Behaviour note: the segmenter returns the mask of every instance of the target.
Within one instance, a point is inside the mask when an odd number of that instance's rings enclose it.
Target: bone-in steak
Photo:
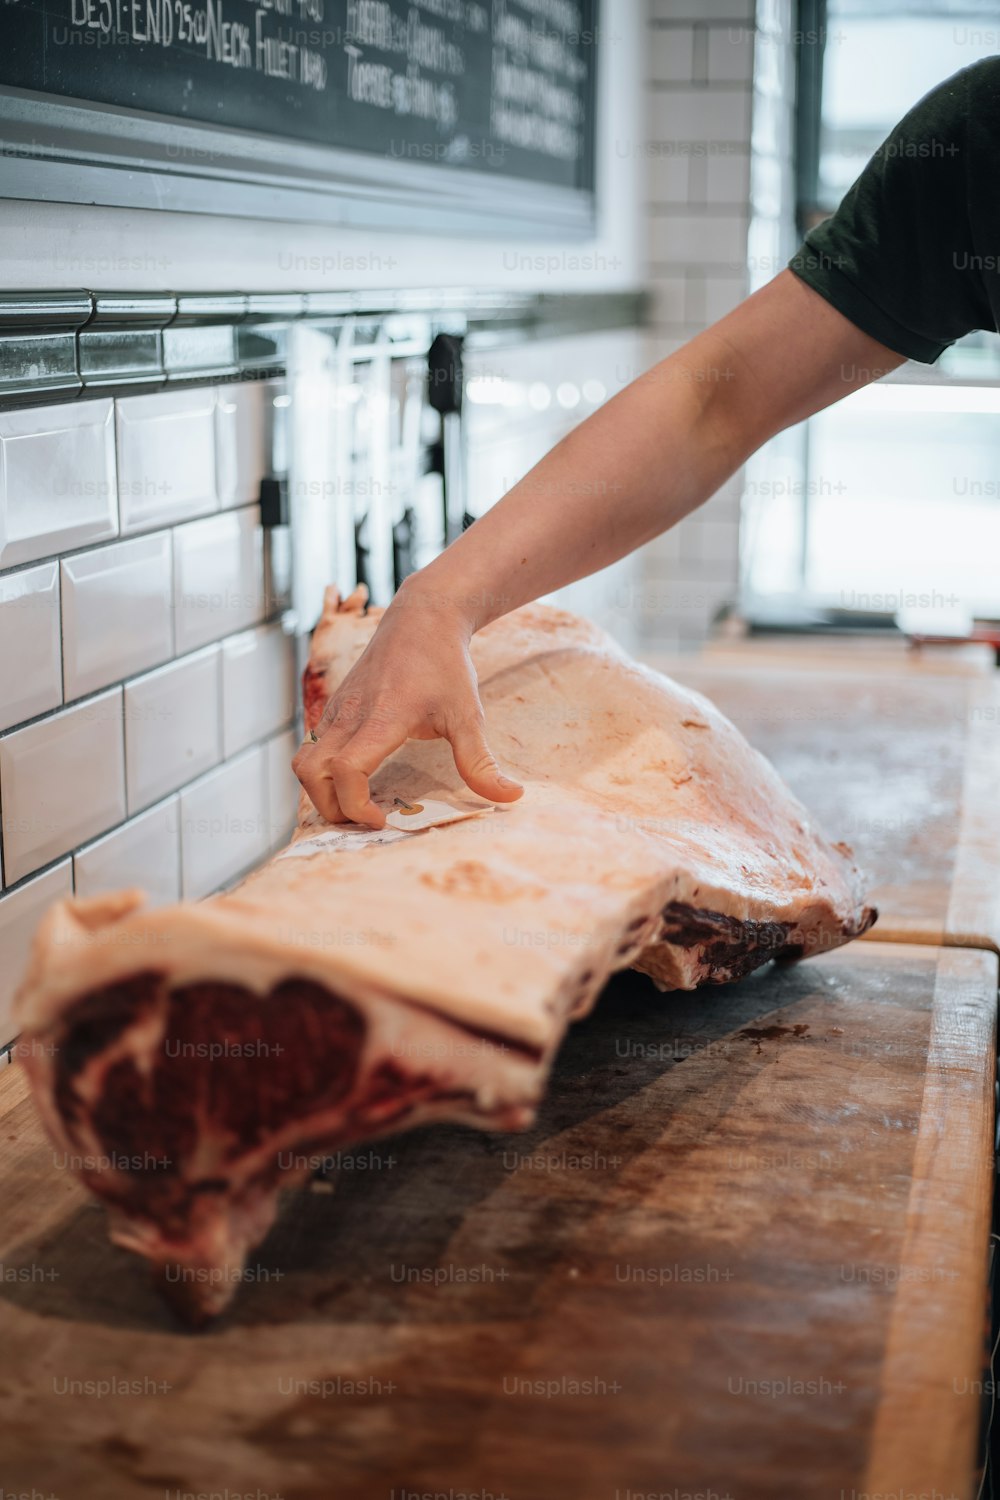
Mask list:
[[[874,921],[846,846],[829,844],[771,767],[709,702],[627,659],[596,627],[540,605],[509,615],[479,633],[472,644],[493,748],[527,786],[519,803],[392,842],[302,852],[325,826],[304,797],[294,844],[224,896],[150,911],[137,891],[57,905],[40,928],[18,1005],[35,1099],[54,1140],[79,1163],[79,1175],[112,1209],[114,1239],[149,1258],[175,1305],[194,1322],[218,1313],[237,1286],[245,1255],[272,1224],[279,1190],[311,1175],[317,1156],[405,1126],[445,1119],[503,1131],[529,1125],[565,1027],[591,1007],[611,971],[633,965],[668,990],[735,980],[772,958],[808,956],[845,943]],[[341,606],[332,592],[314,640],[305,682],[307,728],[371,636],[377,618],[356,595]],[[446,743],[408,742],[372,782],[376,797],[482,806],[461,786]]]

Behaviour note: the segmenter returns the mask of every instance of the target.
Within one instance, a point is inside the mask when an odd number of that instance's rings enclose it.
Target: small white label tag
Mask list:
[[[424,830],[471,818],[496,809],[491,804],[480,807],[458,807],[442,801],[427,799],[401,806],[397,804],[387,809],[387,826],[382,829],[373,829],[357,824],[345,824],[329,828],[311,837],[297,841],[276,857],[280,859],[297,857],[303,858],[326,852],[348,852],[372,845],[389,844]]]
[[[409,833],[420,831],[427,828],[440,826],[477,816],[482,813],[494,811],[493,806],[488,804],[478,807],[460,807],[440,800],[420,799],[404,806],[400,799],[387,809],[387,826]]]
[[[346,825],[342,827],[332,828],[312,837],[298,841],[278,855],[278,859],[309,857],[320,853],[355,850],[371,845],[392,843],[407,837],[406,833],[391,828],[373,829],[357,825]]]

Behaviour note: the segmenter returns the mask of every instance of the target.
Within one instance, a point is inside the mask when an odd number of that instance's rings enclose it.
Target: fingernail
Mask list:
[[[520,783],[508,777],[501,773],[497,776],[498,784],[504,787],[515,788],[520,789],[521,785]]]

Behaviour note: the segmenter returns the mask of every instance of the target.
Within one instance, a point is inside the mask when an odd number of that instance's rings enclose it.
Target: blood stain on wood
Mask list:
[[[761,1043],[765,1040],[778,1040],[781,1036],[790,1035],[801,1039],[809,1030],[808,1023],[798,1023],[791,1026],[786,1026],[778,1024],[757,1028],[745,1028],[736,1034],[753,1042],[758,1053],[762,1052]]]

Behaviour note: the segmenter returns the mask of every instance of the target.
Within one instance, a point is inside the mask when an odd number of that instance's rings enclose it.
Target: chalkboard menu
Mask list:
[[[123,148],[132,172],[158,170],[176,179],[253,178],[255,165],[271,175],[271,189],[294,186],[325,196],[319,151],[329,153],[329,190],[335,197],[337,176],[351,178],[356,206],[363,172],[343,169],[343,153],[363,153],[370,163],[367,182],[373,196],[453,177],[442,201],[453,208],[461,201],[455,182],[476,175],[476,210],[513,210],[517,184],[534,186],[528,218],[542,209],[539,189],[563,195],[548,201],[557,220],[590,199],[594,184],[594,97],[598,37],[597,0],[13,0],[1,9],[0,112],[23,130],[30,119],[45,160],[44,121],[49,121],[55,158],[74,154],[91,167],[122,165]],[[153,116],[173,123],[175,150],[134,123]],[[237,132],[273,143],[266,160],[253,159]],[[102,156],[93,139],[103,131],[112,147]],[[288,181],[273,180],[283,163],[291,173]],[[499,200],[482,187],[505,184]]]

